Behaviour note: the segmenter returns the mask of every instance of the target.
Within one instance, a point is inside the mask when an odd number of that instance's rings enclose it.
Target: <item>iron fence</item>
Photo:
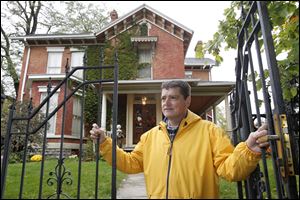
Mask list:
[[[111,198],[116,199],[116,150],[117,128],[118,82],[118,63],[117,54],[115,52],[114,65],[103,65],[103,51],[100,52],[100,66],[87,66],[87,59],[85,53],[84,60],[84,66],[75,67],[69,72],[68,60],[65,69],[65,77],[56,87],[52,88],[52,81],[50,78],[47,87],[47,97],[35,108],[33,108],[31,98],[28,108],[27,115],[23,116],[16,116],[15,109],[16,102],[14,101],[10,107],[5,138],[1,138],[1,147],[3,145],[3,150],[1,150],[1,199],[5,198],[5,190],[7,183],[7,170],[9,166],[9,159],[11,148],[11,140],[13,135],[25,136],[23,153],[22,158],[22,165],[18,198],[23,198],[24,180],[26,179],[25,172],[27,162],[27,158],[29,154],[28,149],[29,142],[28,137],[36,134],[39,130],[43,128],[43,135],[41,151],[42,157],[39,176],[39,186],[38,193],[35,197],[39,199],[44,198],[81,198],[81,192],[82,161],[83,151],[84,113],[85,97],[86,87],[90,85],[98,89],[99,100],[101,101],[102,89],[102,83],[109,82],[114,84],[113,91],[112,114],[112,132],[111,136],[113,141],[112,162],[111,193]],[[65,141],[66,108],[68,101],[80,90],[82,91],[81,96],[80,140],[79,146],[78,163],[77,197],[71,196],[63,190],[63,184],[72,185],[73,181],[72,174],[74,171],[67,169],[64,162],[66,157],[64,145]],[[62,117],[59,150],[59,155],[57,158],[57,164],[53,170],[48,175],[47,186],[51,187],[56,185],[55,191],[51,194],[43,194],[44,187],[43,180],[45,176],[45,165],[48,121],[62,108]],[[98,184],[99,180],[99,151],[99,139],[96,144],[96,151],[95,190],[95,199],[99,199],[98,190],[101,189]],[[72,75],[79,70],[83,70],[83,80],[68,94],[69,83]],[[64,92],[64,98],[51,112],[49,109],[50,100],[56,92],[60,90]],[[32,129],[29,128],[33,118],[39,113],[44,106],[46,106],[44,119]],[[86,72],[89,70],[93,70],[99,73],[99,79],[95,80],[86,80]],[[15,133],[13,129],[14,124],[21,121],[26,123],[26,128]],[[113,79],[103,78],[103,70],[113,70]],[[98,106],[98,117],[97,121],[99,125],[101,121],[101,106]],[[1,115],[2,113],[2,105],[5,97],[1,94]]]
[[[272,160],[272,169],[274,176],[276,187],[277,198],[290,198],[295,199],[299,197],[297,186],[296,177],[299,173],[299,118],[297,117],[299,113],[299,105],[294,102],[285,102],[283,99],[278,68],[276,58],[266,2],[252,1],[247,6],[249,11],[245,14],[245,8],[242,4],[242,27],[238,35],[238,46],[236,64],[236,86],[231,95],[231,107],[232,123],[234,127],[232,134],[233,142],[236,144],[247,139],[248,133],[253,132],[265,121],[268,125],[268,140],[270,143],[271,151],[270,156]],[[270,183],[270,172],[267,165],[267,158],[269,153],[264,150],[262,152],[262,171],[260,164],[246,181],[238,183],[238,197],[255,199],[258,198],[273,198]],[[260,107],[260,94],[262,94],[264,104]],[[260,79],[256,82],[255,75],[257,69]],[[261,84],[262,89],[258,92],[257,84]],[[266,70],[269,74],[269,79],[265,75]],[[300,98],[298,92],[297,98]],[[253,51],[256,55],[252,55]],[[263,62],[265,57],[266,62]],[[263,49],[264,53],[260,50]]]

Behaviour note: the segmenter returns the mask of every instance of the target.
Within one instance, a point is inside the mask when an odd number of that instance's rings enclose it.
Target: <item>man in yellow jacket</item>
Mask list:
[[[118,170],[128,173],[137,173],[144,172],[146,187],[148,198],[219,198],[218,176],[220,176],[231,181],[238,181],[246,178],[256,167],[260,159],[261,148],[268,147],[269,143],[258,140],[261,137],[267,134],[266,127],[261,127],[255,132],[251,133],[246,141],[240,143],[234,148],[225,132],[213,123],[202,119],[197,115],[188,109],[191,102],[191,89],[188,83],[181,81],[171,81],[162,83],[161,103],[163,112],[165,119],[157,126],[148,131],[142,135],[139,142],[131,153],[127,153],[117,147],[117,166]],[[94,141],[100,136],[100,152],[106,161],[111,164],[112,141],[110,137],[105,136],[105,131],[100,128],[94,123],[91,132],[91,137]]]

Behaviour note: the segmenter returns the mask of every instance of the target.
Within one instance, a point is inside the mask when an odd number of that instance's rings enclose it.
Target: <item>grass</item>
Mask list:
[[[22,198],[27,199],[34,199],[38,198],[39,188],[40,166],[40,162],[27,162],[26,165],[26,172],[24,177],[24,181],[23,192]],[[89,199],[95,199],[95,192],[96,162],[82,162],[81,171],[80,198]],[[22,166],[21,162],[16,164],[10,164],[8,167],[6,182],[6,187],[4,197],[4,199],[12,199],[19,198],[20,185],[20,181]],[[111,192],[111,167],[104,161],[99,160],[98,198],[105,199],[110,198]],[[67,184],[67,180],[64,181],[62,185],[62,192],[66,194],[71,198],[77,198],[78,172],[78,159],[65,159],[65,166],[66,170],[70,171],[72,175],[68,176],[67,173],[63,178],[72,177],[72,184]],[[56,189],[56,182],[51,186],[47,185],[47,181],[51,176],[48,174],[55,171],[55,167],[57,164],[57,160],[53,159],[54,160],[45,160],[44,170],[43,187],[42,198],[47,198],[51,195],[55,193]],[[117,187],[126,174],[117,171]],[[62,194],[61,198],[65,198]],[[55,196],[51,198],[57,198]]]
[[[26,172],[24,180],[23,194],[22,198],[27,199],[34,199],[38,198],[40,170],[40,162],[30,162],[26,164]],[[80,198],[89,199],[94,199],[95,197],[94,190],[95,192],[95,174],[96,166],[95,162],[82,162],[81,187]],[[10,164],[8,168],[6,183],[6,187],[4,199],[14,199],[19,197],[20,183],[22,164],[18,163],[19,164]],[[111,167],[104,161],[99,161],[99,181],[98,198],[105,199],[110,198],[111,192]],[[70,186],[65,183],[64,181],[62,191],[67,194],[72,198],[77,198],[78,159],[65,159],[65,168],[70,171],[73,182]],[[47,198],[56,191],[56,183],[52,186],[47,185],[47,180],[50,178],[49,173],[54,171],[57,164],[57,160],[47,160],[45,163],[45,170],[43,184],[43,189],[42,198]],[[238,199],[237,190],[237,182],[229,182],[223,179],[220,179],[220,199]],[[272,160],[268,159],[267,161],[272,197],[277,198],[276,188],[272,164]],[[118,171],[117,174],[117,186],[126,175]],[[260,164],[262,170],[263,170],[261,162]],[[297,175],[297,184],[299,180]],[[263,197],[267,197],[265,193]],[[60,197],[64,199],[64,196]],[[245,190],[244,195],[245,197]]]

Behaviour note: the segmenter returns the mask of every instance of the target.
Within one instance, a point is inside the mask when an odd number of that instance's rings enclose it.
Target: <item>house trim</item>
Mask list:
[[[25,90],[26,77],[28,69],[30,56],[31,50],[31,49],[29,46],[28,49],[26,60],[25,69],[24,73],[25,75],[23,77],[22,85],[21,94],[20,101],[23,102],[23,95],[25,94],[24,90]]]
[[[95,35],[97,36],[102,33],[109,29],[110,28],[116,25],[127,18],[135,13],[136,13],[140,10],[145,9],[147,9],[152,12],[171,22],[173,24],[174,24],[182,29],[183,29],[189,33],[193,35],[193,31],[192,30],[188,28],[176,21],[170,18],[156,10],[152,8],[145,4],[144,4],[139,7],[126,14],[119,18],[115,20],[110,24],[102,29],[97,33]]]

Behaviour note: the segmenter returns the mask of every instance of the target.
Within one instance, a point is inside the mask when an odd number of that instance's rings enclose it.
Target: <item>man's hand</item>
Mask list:
[[[261,152],[261,148],[266,148],[266,150],[269,146],[270,145],[267,139],[265,139],[268,133],[267,128],[268,130],[268,126],[267,124],[263,124],[261,127],[260,126],[256,132],[251,132],[247,140],[246,141],[247,146],[253,151],[256,152],[260,153]]]
[[[106,137],[105,132],[103,128],[99,128],[97,124],[95,122],[92,126],[92,129],[90,131],[91,135],[91,139],[92,139],[94,143],[96,143],[98,138],[99,138],[99,144],[103,143],[105,141]]]

